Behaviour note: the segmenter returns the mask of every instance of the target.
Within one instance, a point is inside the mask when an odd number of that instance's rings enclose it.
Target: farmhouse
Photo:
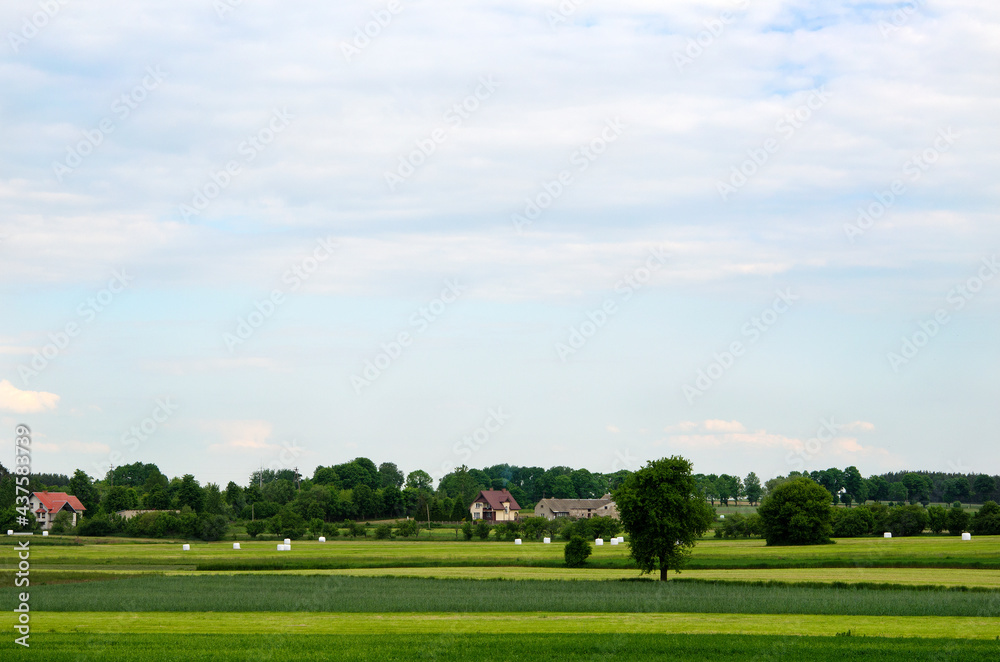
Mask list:
[[[507,489],[502,490],[486,490],[480,491],[477,497],[470,506],[470,511],[473,520],[483,520],[491,522],[513,521],[517,519],[517,511],[521,508]]]
[[[605,494],[601,499],[556,499],[550,498],[540,500],[535,507],[534,513],[536,517],[544,517],[550,520],[560,517],[587,518],[598,516],[610,516],[618,519],[617,509],[609,494]]]
[[[86,509],[75,496],[60,492],[51,492],[44,491],[32,493],[29,498],[29,504],[42,530],[50,530],[57,514],[62,511],[71,512],[72,526],[76,526],[78,513],[82,514]]]

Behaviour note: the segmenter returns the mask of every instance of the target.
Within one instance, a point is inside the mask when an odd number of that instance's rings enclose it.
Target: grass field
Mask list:
[[[240,551],[233,550],[231,542],[193,543],[191,551],[183,552],[179,543],[142,544],[129,542],[75,546],[43,545],[33,547],[32,555],[39,567],[50,571],[63,570],[113,569],[118,571],[316,569],[447,567],[540,567],[563,568],[563,544],[476,542],[351,541],[339,540],[330,542],[296,541],[289,552],[277,552],[273,542],[244,542]],[[689,564],[690,570],[792,568],[909,568],[1000,569],[1000,536],[978,537],[969,543],[948,535],[893,539],[871,538],[842,539],[831,545],[796,547],[766,547],[762,540],[705,540],[698,544]],[[628,556],[628,545],[594,547],[588,567],[627,570],[635,566]],[[13,567],[10,553],[2,555],[5,568]]]
[[[616,581],[605,582],[541,581],[485,581],[380,577],[376,578],[335,576],[240,575],[193,577],[157,577],[36,587],[32,591],[32,606],[39,611],[118,612],[259,612],[282,611],[350,612],[581,612],[632,613],[673,612],[751,614],[817,614],[887,616],[953,616],[1000,617],[1000,592],[990,590],[976,591],[774,586],[698,582]],[[16,589],[3,589],[5,599],[13,602]]]
[[[414,660],[468,662],[491,660],[502,662],[550,662],[555,659],[568,661],[674,659],[696,662],[718,661],[755,662],[781,660],[827,662],[941,662],[946,659],[967,662],[994,662],[1000,655],[1000,645],[995,641],[921,638],[830,637],[698,634],[596,634],[577,632],[573,634],[542,634],[522,633],[513,638],[508,634],[479,633],[475,634],[322,635],[256,634],[48,634],[30,649],[18,650],[18,659],[52,662],[82,662],[112,660],[123,662],[192,660],[230,662],[246,660],[274,661],[365,660]]]
[[[17,652],[28,659],[234,659],[570,659],[682,657],[686,660],[887,660],[1000,659],[1000,537],[978,537],[970,543],[953,537],[839,540],[834,546],[768,548],[758,540],[702,540],[688,569],[667,583],[639,579],[626,545],[597,547],[585,568],[569,569],[563,565],[563,544],[432,541],[295,541],[290,552],[276,552],[274,542],[244,541],[237,552],[231,542],[191,542],[192,550],[184,553],[179,542],[107,540],[80,544],[55,536],[32,541],[32,650]],[[11,539],[0,545],[6,587],[0,590],[9,605],[20,590],[10,586],[16,556]],[[14,612],[4,611],[0,623],[12,633]]]

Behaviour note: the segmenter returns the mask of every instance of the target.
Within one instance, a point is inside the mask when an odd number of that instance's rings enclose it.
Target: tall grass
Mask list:
[[[275,611],[383,612],[668,612],[774,614],[825,614],[883,616],[1000,616],[1000,591],[965,592],[950,590],[924,590],[857,588],[848,586],[811,587],[692,582],[610,581],[463,580],[386,577],[239,575],[195,577],[147,577],[100,582],[32,587],[32,610],[47,611],[214,611],[242,612]],[[15,589],[3,589],[0,594],[12,604]]]
[[[843,662],[854,659],[875,662],[913,662],[949,660],[968,662],[995,662],[1000,656],[1000,644],[993,641],[825,637],[719,635],[579,634],[524,634],[520,635],[486,633],[474,635],[401,635],[391,636],[323,635],[270,635],[266,636],[173,634],[133,635],[47,634],[29,649],[18,650],[17,659],[59,662],[115,660],[119,662],[197,660],[228,662],[239,660],[295,660],[307,662],[325,660],[416,660],[548,662],[554,659],[573,661],[613,659],[669,659],[696,662],[714,661],[809,660],[813,662]]]

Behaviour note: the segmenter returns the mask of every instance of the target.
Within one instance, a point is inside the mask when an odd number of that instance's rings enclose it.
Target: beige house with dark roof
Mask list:
[[[539,501],[534,510],[534,516],[552,520],[558,517],[587,518],[598,516],[609,516],[618,519],[618,511],[609,493],[598,499],[543,499]]]
[[[485,490],[480,493],[470,506],[470,512],[473,520],[483,520],[489,522],[496,522],[513,521],[517,519],[517,513],[520,507],[508,490]]]

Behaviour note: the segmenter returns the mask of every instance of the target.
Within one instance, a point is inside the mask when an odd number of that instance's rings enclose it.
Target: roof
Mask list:
[[[67,503],[74,511],[84,511],[86,509],[76,496],[71,495],[61,492],[51,492],[43,491],[41,492],[34,492],[32,495],[39,499],[44,509],[51,513],[60,511]]]
[[[611,503],[611,498],[591,499],[561,499],[547,498],[538,502],[538,505],[545,505],[553,512],[569,512],[570,510],[585,509],[598,509]]]
[[[474,501],[485,501],[493,510],[504,510],[503,502],[509,501],[511,510],[520,510],[520,507],[508,490],[482,490]]]

